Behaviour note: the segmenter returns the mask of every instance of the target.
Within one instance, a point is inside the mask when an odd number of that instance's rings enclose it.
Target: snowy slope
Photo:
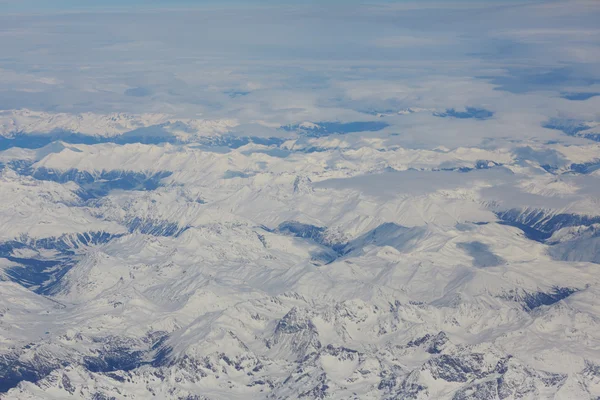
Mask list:
[[[540,144],[522,143],[492,148],[408,149],[385,141],[345,137],[297,137],[291,132],[288,141],[225,147],[186,143],[69,143],[67,139],[31,150],[12,146],[0,153],[0,315],[0,371],[4,399],[126,398],[239,399],[392,399],[597,398],[600,394],[600,325],[598,260],[599,213],[596,171],[572,166],[594,163],[597,145],[566,146],[548,145],[562,160],[551,168],[540,155]],[[72,131],[94,135],[118,135],[137,126],[170,123],[162,117],[118,117],[105,123],[84,114]],[[22,133],[67,129],[69,118],[24,112],[3,115],[17,120],[13,125],[4,124],[8,138],[17,125]]]
[[[22,134],[48,134],[64,132],[68,132],[92,136],[113,137],[145,128],[154,127],[159,127],[179,137],[186,138],[190,136],[224,133],[237,125],[236,120],[227,120],[175,119],[165,114],[127,114],[123,113],[101,114],[88,113],[76,114],[39,112],[26,109],[0,111],[0,135],[9,138]]]

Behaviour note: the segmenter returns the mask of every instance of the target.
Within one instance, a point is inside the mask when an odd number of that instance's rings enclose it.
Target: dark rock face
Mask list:
[[[169,123],[136,129],[117,136],[96,136],[73,132],[59,130],[51,133],[41,133],[17,134],[12,137],[0,136],[0,151],[15,147],[30,149],[38,149],[58,141],[73,144],[85,144],[90,145],[106,143],[113,143],[121,145],[138,143],[143,144],[152,144],[157,145],[166,143],[177,144],[183,142],[164,128]],[[249,136],[237,136],[226,134],[224,135],[203,137],[193,141],[199,144],[210,147],[222,147],[235,149],[251,143],[269,146],[282,144],[286,139],[272,137],[268,138]]]
[[[496,213],[501,223],[516,227],[522,230],[528,239],[535,240],[550,245],[549,254],[555,259],[566,261],[584,261],[600,263],[600,234],[598,230],[598,224],[600,224],[600,216],[593,216],[574,214],[558,214],[543,210],[528,210],[513,209]],[[574,228],[580,227],[572,238],[566,241],[554,240],[549,240],[554,233],[564,228]]]
[[[326,227],[322,227],[309,224],[306,224],[295,221],[287,221],[280,224],[275,231],[282,234],[296,237],[313,241],[323,246],[330,248],[334,252],[331,254],[325,254],[325,253],[316,255],[316,259],[321,259],[330,262],[334,260],[337,255],[342,253],[346,244],[338,241],[338,238],[330,238]]]
[[[580,121],[572,119],[559,119],[555,118],[549,120],[542,125],[543,127],[548,129],[559,130],[566,134],[570,136],[574,136],[583,131],[590,129],[588,125]]]
[[[137,232],[150,235],[157,236],[174,237],[178,236],[190,228],[187,226],[181,227],[177,223],[153,219],[144,219],[136,217],[126,222],[126,224],[130,232]]]
[[[26,237],[22,237],[17,240],[8,241],[0,244],[0,256],[5,257],[11,257],[13,250],[23,249],[36,250],[36,249],[53,250],[62,255],[73,255],[75,250],[86,246],[95,245],[106,243],[120,236],[101,231],[92,231],[83,233],[69,234],[64,234],[60,236],[37,239]]]
[[[530,311],[538,307],[552,305],[578,291],[578,289],[572,288],[567,288],[555,287],[552,291],[544,293],[545,292],[538,292],[532,293],[523,291],[519,292],[510,292],[501,297],[507,300],[512,300],[520,303],[526,311]]]
[[[471,379],[483,377],[483,372],[480,366],[483,362],[483,354],[469,354],[468,356],[460,358],[453,356],[443,354],[428,361],[422,368],[422,370],[428,369],[435,379],[442,379],[449,382],[466,382]]]
[[[143,365],[147,364],[146,360],[156,344],[161,342],[165,336],[164,332],[156,332],[141,339],[125,339],[111,336],[91,339],[93,350],[91,354],[83,354],[69,350],[61,354],[60,358],[43,348],[43,345],[28,345],[17,351],[0,356],[0,393],[5,392],[16,386],[22,381],[36,382],[52,373],[54,370],[68,366],[81,365],[91,372],[108,373],[116,371],[130,371]],[[68,392],[75,388],[68,377],[63,374],[61,379],[62,385]],[[116,380],[124,380],[120,375],[107,375]],[[33,357],[25,356],[28,352],[35,352]],[[78,337],[78,340],[89,341],[89,338]]]
[[[410,248],[413,243],[426,235],[427,227],[413,227],[409,228],[393,223],[383,223],[374,229],[349,242],[341,248],[342,254],[348,254],[355,251],[360,251],[367,246],[389,246],[401,251]]]
[[[11,280],[40,294],[48,295],[54,293],[60,284],[60,280],[75,264],[77,250],[85,247],[103,244],[121,236],[104,232],[86,232],[75,234],[67,234],[56,237],[37,239],[23,237],[18,240],[0,243],[0,256],[21,265],[5,269],[6,276]],[[55,252],[55,256],[50,259],[38,257],[27,258],[14,256],[14,251],[29,250],[33,252],[40,250],[51,250]]]
[[[598,142],[600,141],[600,133],[593,131],[592,127],[583,121],[581,121],[574,119],[567,119],[553,118],[544,123],[542,127],[549,129],[558,130],[569,136],[575,136]]]
[[[485,362],[484,355],[477,353],[461,352],[453,356],[443,354],[429,360],[418,371],[414,371],[407,375],[399,385],[392,385],[393,380],[387,379],[388,385],[380,384],[382,390],[388,389],[394,386],[399,388],[390,398],[414,399],[431,396],[429,389],[418,383],[420,372],[426,372],[437,380],[465,384],[453,395],[453,400],[472,400],[521,398],[529,396],[540,398],[539,387],[552,387],[556,389],[564,383],[567,376],[531,370],[509,356],[500,358],[494,367]]]
[[[530,239],[538,241],[543,241],[551,237],[553,233],[562,228],[578,226],[588,226],[600,223],[600,217],[574,214],[556,214],[550,213],[546,210],[530,210],[513,209],[505,211],[497,212],[496,214],[502,223],[520,228]]]
[[[329,387],[326,383],[326,375],[324,374],[319,377],[319,383],[312,388],[299,394],[298,398],[317,399],[325,399],[328,395],[328,391]]]
[[[600,161],[596,160],[595,161],[584,163],[574,163],[569,166],[569,172],[571,172],[581,174],[589,174],[594,172],[600,169]]]
[[[94,173],[72,169],[65,171],[59,171],[42,167],[37,169],[33,172],[32,177],[39,180],[53,181],[59,183],[74,182],[80,185],[81,189],[78,194],[83,200],[88,200],[105,196],[112,190],[118,189],[123,190],[154,190],[160,186],[160,181],[172,174],[170,171],[165,171],[148,174],[139,172],[115,170]]]
[[[293,221],[287,221],[282,223],[278,226],[277,231],[282,233],[291,235],[297,237],[306,239],[310,239],[318,243],[322,243],[324,240],[325,227],[320,227],[308,224],[304,224],[299,222]]]
[[[285,317],[281,319],[277,325],[275,332],[277,334],[292,334],[306,330],[315,330],[315,328],[311,321],[299,319],[294,311],[290,311]]]
[[[411,341],[407,343],[407,347],[423,347],[428,353],[433,354],[440,354],[444,348],[449,342],[449,339],[445,332],[440,332],[436,335],[432,335],[428,334],[420,338]]]
[[[453,396],[453,400],[481,400],[494,399],[498,397],[498,382],[495,380],[491,380],[476,384],[468,388],[459,391]]]
[[[0,355],[0,393],[5,392],[12,388],[17,386],[19,382],[24,381],[35,382],[44,377],[54,370],[64,365],[58,360],[47,359],[37,355],[26,362],[20,361],[18,352]]]
[[[389,126],[389,124],[381,121],[359,121],[346,123],[336,122],[319,122],[310,127],[304,126],[301,124],[297,124],[282,126],[280,129],[291,132],[296,132],[307,137],[324,137],[336,134],[346,134],[356,132],[372,132],[382,130]]]
[[[273,335],[272,339],[268,340],[266,344],[268,348],[274,348],[278,346],[282,346],[289,347],[299,360],[305,357],[322,347],[317,330],[307,314],[294,307],[282,318],[278,322]]]

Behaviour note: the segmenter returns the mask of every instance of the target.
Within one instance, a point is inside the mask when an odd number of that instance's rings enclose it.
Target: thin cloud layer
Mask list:
[[[554,132],[544,131],[540,123],[564,114],[575,120],[596,121],[599,97],[585,94],[600,92],[597,28],[600,4],[586,1],[553,2],[418,2],[365,4],[348,7],[333,1],[320,5],[249,3],[245,6],[176,4],[187,6],[187,10],[137,11],[134,3],[130,9],[101,12],[78,11],[60,12],[33,15],[26,13],[0,17],[0,37],[11,38],[1,41],[0,109],[27,109],[50,112],[91,112],[166,113],[178,118],[236,119],[249,127],[338,121],[344,123],[369,120],[376,114],[395,130],[404,132],[407,144],[426,146],[436,143],[436,120],[429,115],[454,110],[457,117],[471,109],[485,110],[495,117],[484,124],[462,121],[444,121],[448,126],[469,131],[454,140],[454,146],[469,142],[469,137],[488,138],[527,135],[555,140]],[[398,116],[398,112],[408,109],[429,109],[429,114]],[[497,120],[515,125],[496,128]],[[152,6],[166,7],[159,2]]]

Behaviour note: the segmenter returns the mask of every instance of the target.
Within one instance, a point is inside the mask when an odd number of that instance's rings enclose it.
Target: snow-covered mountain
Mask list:
[[[222,141],[232,123],[212,124],[206,139],[193,135],[179,142],[107,141],[88,143],[65,136],[22,149],[16,136],[60,130],[110,137],[152,125],[175,126],[163,116],[68,117],[22,111],[3,114],[5,142],[0,157],[0,389],[6,399],[150,399],[321,399],[583,399],[600,397],[600,291],[599,258],[598,145],[589,142],[577,146],[518,141],[501,146],[421,149],[401,147],[383,133],[375,140],[343,132],[313,135],[320,127],[301,123],[280,141]]]
[[[166,114],[133,114],[119,113],[105,114],[83,113],[79,114],[39,112],[26,109],[0,111],[0,135],[8,139],[25,135],[32,136],[43,136],[54,135],[59,138],[63,135],[78,134],[84,136],[94,137],[101,142],[127,133],[131,136],[155,135],[159,132],[163,131],[181,139],[187,139],[191,136],[202,136],[226,133],[238,124],[234,119],[213,120],[197,119],[176,119]]]

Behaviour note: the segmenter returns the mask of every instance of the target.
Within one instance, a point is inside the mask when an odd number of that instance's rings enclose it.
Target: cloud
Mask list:
[[[148,96],[152,94],[152,92],[150,89],[142,87],[137,87],[133,88],[129,88],[124,92],[126,96],[140,97],[144,97]]]
[[[178,117],[232,118],[258,135],[260,127],[323,121],[346,123],[380,118],[391,128],[372,134],[407,145],[428,146],[437,142],[449,145],[522,137],[555,140],[563,133],[542,129],[541,124],[560,113],[584,120],[596,120],[599,96],[575,102],[562,97],[566,93],[600,92],[599,7],[588,1],[568,1],[536,3],[451,1],[345,5],[341,3],[288,5],[264,3],[254,7],[215,7],[188,10],[88,12],[39,15],[0,16],[0,36],[11,38],[0,42],[0,109],[27,108],[45,111],[88,112],[168,113]],[[411,107],[441,112],[468,108],[494,111],[494,117],[487,120],[433,117],[433,111],[402,115],[397,112]],[[390,132],[399,134],[390,139]]]
[[[593,39],[597,38],[597,35],[600,35],[600,29],[582,29],[572,28],[568,29],[562,28],[544,28],[540,29],[532,28],[527,29],[522,29],[509,31],[499,32],[498,35],[503,36],[514,37],[522,39],[527,39],[531,38],[537,40],[549,41],[554,40],[558,37],[563,40],[568,39],[579,39],[577,40]]]
[[[442,38],[434,38],[411,36],[394,36],[390,37],[387,37],[375,40],[374,42],[375,46],[386,48],[400,48],[405,47],[428,46],[438,46],[451,43],[453,42],[449,40]]]

